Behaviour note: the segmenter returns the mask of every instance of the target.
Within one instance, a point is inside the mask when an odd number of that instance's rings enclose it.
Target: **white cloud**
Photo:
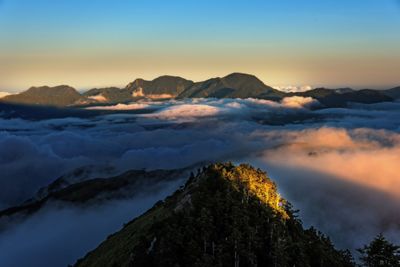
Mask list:
[[[100,102],[107,102],[108,100],[103,94],[99,94],[94,96],[90,96],[87,98]]]
[[[319,102],[313,98],[311,97],[291,96],[293,97],[286,97],[282,99],[281,103],[284,107],[289,108],[309,108],[314,107],[319,105]]]
[[[221,113],[221,109],[213,106],[208,105],[196,104],[182,104],[180,105],[172,106],[164,109],[159,112],[152,114],[152,116],[163,119],[189,118],[208,117],[217,115]]]
[[[149,105],[145,103],[132,103],[128,104],[120,104],[108,106],[98,106],[88,107],[85,109],[94,110],[133,110],[144,109],[149,107]],[[97,98],[96,100],[98,100]]]
[[[78,258],[82,257],[89,251],[93,249],[110,234],[120,229],[123,223],[129,222],[132,218],[141,214],[151,207],[156,202],[163,199],[174,191],[184,182],[180,179],[156,185],[144,185],[139,191],[143,193],[128,199],[116,200],[93,206],[75,206],[62,203],[48,203],[45,207],[22,223],[17,225],[5,232],[0,232],[0,266],[23,266],[27,267],[46,266],[65,266],[75,263]]]
[[[290,85],[288,86],[274,86],[274,90],[275,89],[288,93],[290,93],[303,92],[308,91],[313,89],[313,87],[309,85],[298,86],[294,86]]]

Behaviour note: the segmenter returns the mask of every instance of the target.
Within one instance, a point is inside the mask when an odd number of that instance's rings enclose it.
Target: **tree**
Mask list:
[[[382,234],[379,234],[369,245],[365,245],[363,248],[357,249],[361,254],[360,259],[364,266],[371,267],[381,266],[386,267],[400,267],[400,246],[395,245],[386,240]]]

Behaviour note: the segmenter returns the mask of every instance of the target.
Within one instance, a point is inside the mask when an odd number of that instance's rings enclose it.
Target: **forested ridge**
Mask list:
[[[125,225],[122,230],[111,236],[96,249],[77,262],[75,266],[247,266],[354,266],[349,252],[336,250],[328,237],[313,228],[305,230],[290,204],[278,194],[275,183],[268,178],[265,172],[247,165],[235,166],[227,162],[226,164],[213,164],[198,171],[197,175],[191,175],[185,186],[163,201],[159,202],[149,211]]]

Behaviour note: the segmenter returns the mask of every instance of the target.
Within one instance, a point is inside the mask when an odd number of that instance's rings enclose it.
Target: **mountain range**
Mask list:
[[[221,78],[218,77],[199,82],[194,82],[180,77],[172,76],[162,76],[150,81],[138,79],[130,83],[124,88],[111,87],[91,89],[81,94],[75,89],[66,85],[51,87],[46,86],[40,87],[33,87],[21,93],[12,95],[4,96],[0,101],[4,103],[10,103],[28,105],[37,105],[63,107],[77,107],[95,105],[101,105],[122,103],[126,103],[142,99],[162,100],[169,99],[198,98],[205,98],[209,97],[218,98],[256,98],[277,101],[290,96],[297,96],[312,97],[318,100],[326,107],[335,107],[346,106],[348,102],[365,103],[375,103],[395,100],[400,98],[400,87],[384,90],[376,90],[370,89],[358,90],[354,90],[350,88],[343,88],[335,89],[321,88],[313,89],[305,92],[287,93],[278,90],[266,85],[254,75],[239,73],[233,73]]]

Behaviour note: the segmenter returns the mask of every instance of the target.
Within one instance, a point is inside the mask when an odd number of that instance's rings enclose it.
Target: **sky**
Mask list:
[[[327,0],[323,1],[307,0],[172,0],[168,1],[158,0],[115,1],[109,0],[84,1],[76,0],[0,0],[0,91],[17,92],[33,86],[67,84],[79,89],[108,86],[124,86],[136,78],[152,79],[165,74],[180,76],[197,81],[228,74],[232,72],[242,72],[254,74],[270,86],[301,85],[336,87],[348,86],[356,88],[388,88],[400,85],[400,0]]]

